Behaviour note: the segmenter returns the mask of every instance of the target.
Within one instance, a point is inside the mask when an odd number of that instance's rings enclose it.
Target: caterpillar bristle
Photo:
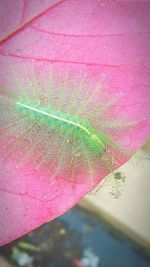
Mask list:
[[[13,162],[20,168],[25,167],[27,170],[30,166],[35,173],[47,173],[50,182],[58,177],[62,179],[67,179],[71,182],[88,182],[91,186],[103,176],[114,170],[118,166],[117,157],[117,152],[124,159],[128,157],[126,151],[117,141],[112,138],[111,132],[115,131],[119,134],[123,131],[134,122],[111,121],[107,114],[113,106],[117,104],[119,96],[108,93],[104,90],[102,81],[90,83],[88,78],[72,81],[69,73],[64,73],[64,78],[60,77],[57,79],[51,74],[44,83],[38,80],[34,68],[33,68],[30,76],[27,81],[22,82],[16,73],[13,72],[14,81],[12,86],[7,87],[1,86],[0,91],[0,106],[2,117],[0,121],[0,130],[1,136],[0,143],[1,151],[3,154],[3,159]],[[94,103],[98,96],[100,100],[95,107]]]

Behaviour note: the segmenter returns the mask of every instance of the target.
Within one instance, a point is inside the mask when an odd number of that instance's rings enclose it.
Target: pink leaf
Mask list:
[[[69,84],[76,79],[80,80],[88,76],[89,85],[83,87],[81,94],[85,95],[88,90],[87,86],[97,83],[102,83],[102,89],[92,106],[103,105],[105,92],[108,92],[109,98],[118,95],[117,103],[113,104],[110,110],[103,115],[103,120],[112,121],[121,120],[130,123],[120,131],[111,129],[110,137],[118,141],[121,146],[132,153],[143,145],[150,132],[150,69],[149,65],[150,61],[149,45],[150,31],[150,22],[149,18],[150,10],[150,1],[95,0],[91,1],[77,0],[45,1],[39,0],[9,1],[0,1],[1,18],[0,16],[1,33],[0,62],[1,66],[0,77],[3,90],[9,87],[9,92],[16,93],[18,86],[12,77],[12,72],[20,76],[24,83],[28,85],[30,94],[30,87],[29,82],[33,65],[40,78],[42,91],[45,75],[52,72],[57,80],[60,73],[69,73]],[[1,136],[0,191],[0,241],[1,245],[11,241],[39,226],[46,221],[51,220],[63,213],[78,202],[80,198],[93,188],[110,170],[103,171],[93,180],[94,184],[89,184],[89,179],[84,171],[85,178],[80,182],[78,178],[72,182],[66,174],[66,180],[58,176],[56,181],[50,181],[47,171],[37,173],[33,172],[34,164],[30,168],[25,165],[20,168],[16,163],[16,159],[6,158],[3,149],[7,136],[4,132]],[[117,167],[128,159],[120,159],[120,154],[115,153]],[[1,122],[1,129],[4,121],[8,119],[3,112]],[[11,132],[10,137],[16,137],[16,133]],[[55,87],[57,93],[59,87]],[[37,159],[38,151],[35,157]]]

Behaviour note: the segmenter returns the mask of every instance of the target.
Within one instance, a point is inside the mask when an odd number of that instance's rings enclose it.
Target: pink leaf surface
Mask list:
[[[120,118],[126,121],[136,121],[136,127],[129,127],[123,132],[119,138],[122,145],[133,153],[135,151],[143,145],[150,132],[150,55],[149,51],[150,31],[150,22],[149,18],[150,10],[150,1],[141,0],[137,1],[131,0],[126,1],[116,0],[86,0],[70,0],[54,1],[50,0],[44,1],[40,0],[36,1],[33,0],[15,1],[6,0],[8,1],[0,1],[1,11],[0,22],[1,28],[0,67],[0,74],[1,84],[8,86],[13,83],[10,73],[12,69],[21,75],[25,75],[34,63],[35,68],[40,72],[41,76],[45,72],[52,70],[57,73],[62,72],[67,69],[69,72],[81,77],[85,75],[91,78],[98,79],[99,75],[104,76],[106,86],[112,94],[121,93],[118,103],[113,108],[111,115],[108,115],[112,118]],[[43,223],[53,219],[62,214],[78,202],[81,197],[91,190],[91,186],[86,181],[83,183],[74,182],[73,186],[68,180],[61,179],[57,179],[57,184],[50,183],[46,175],[39,174],[38,176],[24,169],[18,169],[13,162],[9,162],[3,159],[3,155],[0,151],[0,168],[0,244],[2,245],[13,240],[37,227]],[[95,182],[94,186],[104,177],[104,173]],[[94,104],[102,101],[99,97]],[[112,134],[116,140],[115,132]]]

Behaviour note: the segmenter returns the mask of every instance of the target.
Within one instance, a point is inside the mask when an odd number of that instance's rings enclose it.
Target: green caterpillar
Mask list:
[[[3,157],[10,161],[14,161],[16,166],[20,167],[24,166],[27,170],[31,164],[32,170],[42,174],[45,173],[49,180],[60,178],[65,179],[71,182],[82,183],[90,183],[91,186],[119,166],[118,159],[124,162],[130,157],[117,141],[112,139],[111,132],[115,132],[114,136],[118,136],[123,133],[131,122],[126,123],[118,120],[111,120],[111,116],[114,104],[118,103],[118,96],[110,94],[107,90],[103,90],[103,82],[91,82],[87,79],[72,82],[63,74],[65,80],[52,78],[46,80],[45,84],[41,85],[34,73],[29,80],[25,84],[15,76],[15,86],[5,87],[0,89],[0,109],[2,116],[0,123],[1,142],[0,143]]]
[[[108,143],[108,138],[103,134],[95,130],[94,128],[90,127],[90,124],[81,120],[80,120],[72,115],[60,113],[58,111],[54,111],[41,106],[31,102],[19,101],[21,102],[16,102],[16,106],[25,114],[31,115],[32,119],[40,119],[42,124],[43,123],[47,123],[49,128],[50,127],[56,127],[58,132],[59,130],[62,134],[66,130],[67,135],[69,140],[73,133],[75,134],[76,138],[80,143],[81,139],[86,145],[88,150],[90,151],[94,154],[100,156],[106,147]]]

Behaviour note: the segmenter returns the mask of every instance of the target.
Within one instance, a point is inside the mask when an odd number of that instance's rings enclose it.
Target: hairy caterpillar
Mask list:
[[[129,156],[127,150],[112,137],[111,132],[116,133],[116,140],[124,132],[127,127],[136,124],[133,122],[124,122],[120,120],[111,120],[111,115],[113,108],[118,102],[119,95],[112,95],[103,89],[103,81],[95,82],[90,83],[89,79],[71,81],[64,75],[65,79],[55,79],[53,76],[47,80],[45,84],[41,84],[34,73],[30,78],[26,84],[15,79],[15,87],[1,87],[0,104],[1,113],[0,130],[0,148],[3,160],[14,163],[17,168],[24,168],[31,171],[47,175],[50,182],[59,179],[66,179],[73,183],[88,183],[92,186],[98,181],[119,166],[119,161],[125,162]],[[99,102],[96,101],[99,97]]]

